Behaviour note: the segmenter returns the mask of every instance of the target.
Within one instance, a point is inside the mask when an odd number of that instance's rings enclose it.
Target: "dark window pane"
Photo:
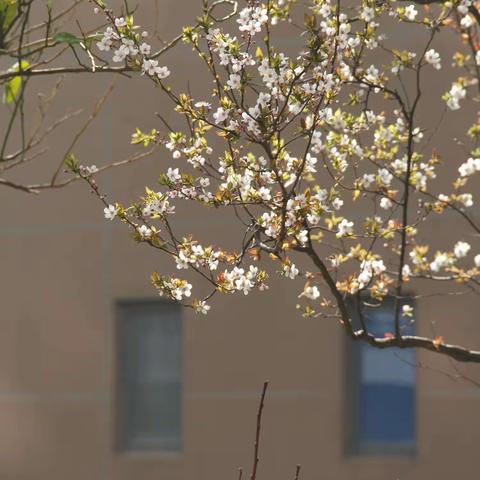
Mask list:
[[[180,306],[162,302],[132,302],[119,304],[118,340],[119,396],[119,447],[125,450],[157,450],[172,451],[179,450],[181,446],[181,329]]]
[[[359,433],[359,440],[366,443],[387,444],[403,444],[412,443],[415,435],[414,422],[414,389],[408,386],[391,385],[384,383],[380,384],[365,384],[360,386],[359,411],[360,416]]]

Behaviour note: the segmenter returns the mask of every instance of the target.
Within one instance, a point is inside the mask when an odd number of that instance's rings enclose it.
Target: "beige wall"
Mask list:
[[[238,466],[250,469],[256,409],[261,385],[266,378],[271,382],[266,406],[259,479],[293,478],[296,463],[302,464],[304,480],[410,480],[476,478],[480,437],[480,388],[455,382],[430,370],[418,370],[418,455],[414,458],[346,458],[343,453],[344,411],[345,340],[338,326],[325,320],[301,319],[295,310],[295,295],[288,282],[276,282],[268,293],[217,299],[211,316],[199,318],[186,312],[184,320],[184,392],[183,401],[184,451],[177,455],[137,455],[114,453],[114,302],[119,299],[157,298],[148,281],[151,271],[167,265],[155,252],[133,243],[124,228],[104,220],[101,205],[80,182],[66,189],[36,196],[0,189],[0,480],[197,480],[235,478]],[[120,79],[113,97],[77,151],[82,163],[99,165],[123,158],[134,126],[150,127],[156,123],[153,112],[166,106],[159,94],[140,77],[130,81]],[[429,319],[438,318],[439,328],[447,339],[479,346],[480,336],[474,302],[464,303],[461,312],[448,301],[435,299],[419,306],[418,329],[430,335]],[[101,176],[100,184],[114,199],[131,200],[148,184],[153,185],[159,172],[170,165],[164,152],[135,166]],[[180,218],[184,229],[194,228],[202,240],[213,242],[230,237],[235,225],[232,218],[219,214],[202,217],[187,212]],[[92,103],[110,81],[84,77],[66,83],[58,111]],[[190,7],[198,1],[160,1],[159,30],[165,39],[177,32],[185,16],[194,16]],[[68,129],[63,130],[47,159],[19,173],[19,178],[45,178],[68,143]],[[176,55],[173,69],[180,77],[198,80],[198,72],[186,55]],[[452,371],[448,360],[420,352],[419,358],[433,368]],[[143,19],[148,24],[154,16],[151,0],[142,2]],[[474,377],[480,378],[479,368],[464,369]]]

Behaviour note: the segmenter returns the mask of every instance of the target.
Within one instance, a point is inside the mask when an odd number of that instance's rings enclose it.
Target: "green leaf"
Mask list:
[[[65,43],[71,45],[79,44],[79,43],[83,40],[70,33],[66,32],[60,32],[54,36],[54,40],[58,42]]]
[[[0,31],[4,32],[8,30],[17,13],[17,0],[0,0]]]
[[[8,105],[14,102],[18,95],[20,91],[21,87],[23,81],[21,76],[14,76],[6,83],[3,98],[3,102]],[[16,72],[20,71],[19,65],[17,61],[7,72]],[[21,69],[25,70],[30,66],[29,62],[22,60],[21,63]]]
[[[64,163],[67,168],[71,171],[75,173],[77,173],[77,172],[79,168],[79,163],[74,154],[73,153],[69,153],[65,156],[64,161]]]

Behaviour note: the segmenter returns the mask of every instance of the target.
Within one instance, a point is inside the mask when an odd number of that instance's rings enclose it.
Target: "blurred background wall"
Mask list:
[[[303,480],[420,480],[459,477],[475,478],[479,462],[477,454],[480,437],[480,389],[472,384],[456,382],[429,369],[409,368],[403,360],[424,362],[432,369],[453,372],[451,362],[432,354],[376,353],[354,350],[334,322],[301,318],[295,309],[297,290],[287,281],[274,280],[269,292],[215,299],[211,315],[201,317],[161,301],[148,281],[151,271],[171,270],[170,262],[147,247],[136,245],[122,225],[104,220],[102,204],[79,181],[66,188],[34,196],[4,188],[0,189],[0,480],[196,480],[236,478],[238,466],[248,473],[252,462],[256,410],[263,381],[270,380],[264,416],[259,479],[293,478],[296,464],[301,464]],[[142,77],[133,74],[132,79],[118,77],[114,93],[75,151],[82,164],[102,165],[128,156],[130,135],[136,128],[162,127],[154,114],[159,110],[175,125],[176,119],[164,97]],[[430,334],[430,321],[433,317],[445,338],[454,343],[480,344],[476,304],[464,302],[460,310],[447,299],[434,298],[418,306],[416,332]],[[166,151],[160,149],[151,159],[101,175],[98,182],[111,200],[133,201],[173,163]],[[166,40],[174,36],[200,12],[200,0],[142,0],[135,21]],[[236,220],[223,212],[179,210],[179,229],[194,232],[203,243],[234,244]],[[110,83],[112,78],[83,75],[65,80],[54,114],[93,105]],[[186,46],[161,61],[171,67],[176,87],[200,92],[209,84]],[[73,120],[56,137],[47,156],[16,173],[19,179],[47,178],[68,147],[68,133],[80,125]],[[82,22],[91,23],[91,7],[84,4],[79,13]],[[426,108],[425,119],[435,121],[438,111]],[[432,85],[432,95],[442,95],[445,85]],[[479,378],[479,369],[462,367],[467,374]],[[44,79],[39,88],[50,89],[53,79]],[[370,391],[376,391],[381,403],[369,400]],[[462,126],[449,124],[449,135]],[[296,39],[283,38],[287,49]],[[439,220],[438,231],[449,234]],[[448,49],[448,37],[442,47]]]

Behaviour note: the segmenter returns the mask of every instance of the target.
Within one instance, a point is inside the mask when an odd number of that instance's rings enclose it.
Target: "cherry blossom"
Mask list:
[[[441,59],[439,53],[434,50],[435,49],[431,49],[426,52],[424,57],[426,62],[433,66],[437,70],[441,69]]]
[[[108,207],[104,208],[104,212],[105,218],[109,220],[113,220],[116,216],[117,215],[116,208],[114,205],[108,205]]]

